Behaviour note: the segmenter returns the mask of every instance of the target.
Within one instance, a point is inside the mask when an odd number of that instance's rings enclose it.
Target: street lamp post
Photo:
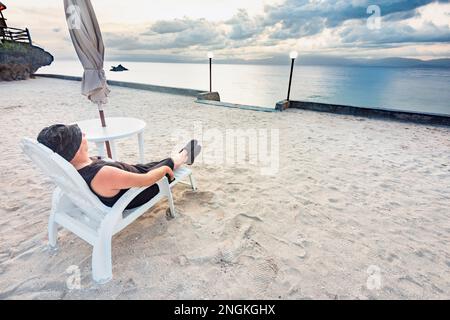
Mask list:
[[[214,56],[213,52],[208,52],[207,57],[208,55],[209,61],[209,76],[210,84],[210,88],[209,92],[212,92],[212,60],[214,57]]]
[[[291,62],[291,66],[290,75],[288,91],[287,98],[288,103],[290,99],[290,95],[292,80],[293,72],[295,60],[298,56],[298,53],[296,51],[292,51],[290,54]]]

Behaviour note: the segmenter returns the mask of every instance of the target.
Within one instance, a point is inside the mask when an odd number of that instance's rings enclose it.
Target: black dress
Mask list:
[[[169,158],[158,162],[154,162],[143,164],[130,165],[122,162],[109,162],[95,158],[90,158],[94,161],[89,165],[78,170],[79,173],[87,183],[92,192],[99,198],[102,203],[109,207],[111,207],[119,200],[121,196],[130,189],[122,189],[118,194],[113,197],[104,197],[99,195],[92,189],[91,182],[99,171],[105,166],[110,166],[129,172],[140,174],[144,174],[154,169],[164,166],[169,166],[173,171],[174,167],[173,160]],[[131,202],[126,209],[132,209],[140,206],[146,203],[159,193],[159,188],[157,184],[154,184],[143,191],[134,199]]]

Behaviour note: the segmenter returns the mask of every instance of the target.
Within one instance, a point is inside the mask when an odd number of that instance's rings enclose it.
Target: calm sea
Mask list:
[[[376,107],[450,115],[450,69],[419,69],[363,67],[295,66],[290,99],[366,107]],[[289,66],[215,64],[213,68],[213,90],[220,92],[222,101],[236,103],[268,107],[274,107],[276,102],[286,98],[289,75]],[[108,61],[104,64],[108,79],[203,90],[209,90],[209,64],[126,62]],[[39,72],[81,76],[82,70],[79,61],[55,61],[50,67],[40,68]],[[121,63],[131,71],[117,73],[107,71],[112,66]]]

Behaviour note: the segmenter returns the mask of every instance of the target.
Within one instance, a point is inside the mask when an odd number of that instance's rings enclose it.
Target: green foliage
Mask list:
[[[0,52],[15,53],[27,53],[28,51],[27,45],[20,43],[8,41],[2,41],[4,42],[0,43]]]

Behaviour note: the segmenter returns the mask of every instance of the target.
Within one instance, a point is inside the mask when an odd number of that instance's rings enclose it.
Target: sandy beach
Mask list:
[[[192,168],[199,188],[196,193],[181,184],[174,189],[175,204],[180,216],[172,220],[166,219],[167,202],[163,201],[119,234],[113,238],[113,280],[103,286],[93,283],[91,273],[91,246],[66,230],[59,231],[59,252],[51,252],[47,247],[47,225],[54,185],[21,152],[19,142],[24,137],[35,137],[42,127],[55,123],[68,123],[97,117],[97,107],[81,96],[79,82],[39,78],[15,83],[0,83],[1,138],[0,153],[0,299],[450,299],[450,128],[370,119],[297,110],[275,113],[256,112],[198,104],[190,97],[112,87],[110,102],[105,111],[107,116],[129,116],[146,120],[146,157],[148,161],[166,158],[183,139],[175,131],[194,132],[199,125],[203,131],[223,133],[237,129],[266,130],[279,133],[279,170],[273,175],[262,174],[260,165],[244,161],[237,164],[208,161],[207,157],[214,153],[216,144],[205,139],[203,155]],[[118,144],[120,159],[132,163],[139,159],[136,139],[125,139]],[[66,281],[75,274],[78,269],[81,277],[81,288],[69,288]]]

